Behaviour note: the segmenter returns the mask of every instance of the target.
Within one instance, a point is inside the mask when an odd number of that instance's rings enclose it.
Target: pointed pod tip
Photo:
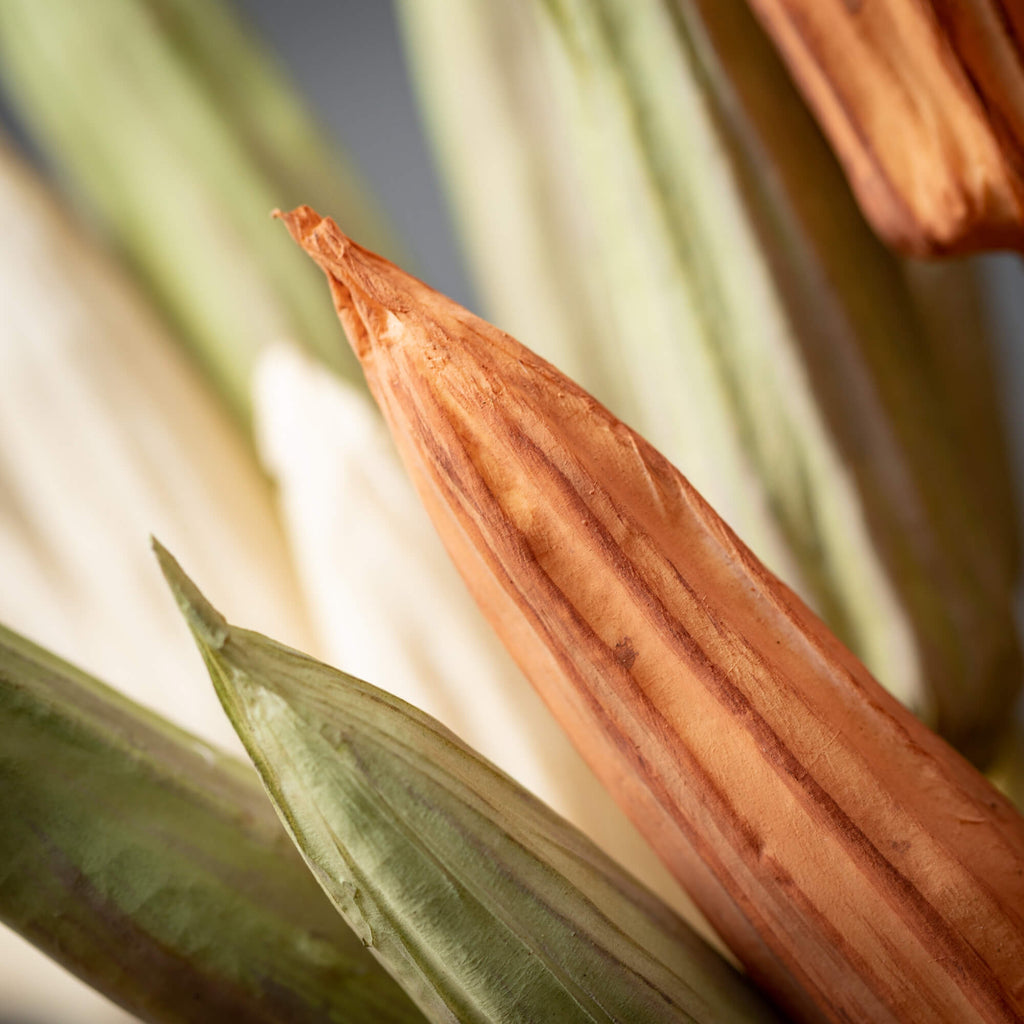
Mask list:
[[[330,217],[323,217],[306,204],[287,212],[276,209],[271,213],[273,217],[282,221],[297,244],[307,252],[326,272],[330,273],[343,263],[348,255],[352,244],[349,238]]]
[[[304,248],[309,247],[311,237],[321,225],[329,224],[334,227],[333,222],[321,216],[317,212],[307,205],[302,205],[288,212],[276,208],[272,213],[272,217],[282,221],[295,241]],[[339,233],[335,227],[335,232]]]
[[[228,638],[229,628],[227,621],[210,603],[181,568],[177,561],[155,537],[151,537],[151,544],[163,574],[188,625],[196,639],[201,645],[213,650],[220,650]]]

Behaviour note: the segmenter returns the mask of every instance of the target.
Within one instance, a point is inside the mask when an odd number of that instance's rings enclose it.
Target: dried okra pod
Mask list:
[[[977,771],[882,688],[796,595],[771,575],[672,464],[582,390],[516,341],[345,237],[332,222],[303,207],[284,218],[293,235],[325,272],[341,319],[423,500],[458,567],[497,631],[590,763],[757,981],[800,1020],[973,1022],[1018,1021],[1024,1009],[1024,819]]]

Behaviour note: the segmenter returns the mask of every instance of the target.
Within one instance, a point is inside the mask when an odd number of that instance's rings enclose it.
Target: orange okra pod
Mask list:
[[[800,1021],[1011,1022],[1024,1016],[1024,820],[972,767],[893,699],[794,594],[767,571],[673,466],[581,389],[510,337],[346,238],[332,222],[304,207],[283,217],[293,235],[327,274],[340,317],[417,487],[453,558],[490,620],[580,750],[758,982]]]
[[[914,255],[935,255],[998,248],[1022,248],[1024,241],[1024,8],[1017,0],[832,0],[748,0],[773,39],[842,163],[865,215],[884,241]]]

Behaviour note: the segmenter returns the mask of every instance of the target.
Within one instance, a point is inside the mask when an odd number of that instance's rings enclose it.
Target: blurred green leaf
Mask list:
[[[0,73],[28,127],[76,199],[125,254],[238,414],[248,420],[250,379],[255,358],[266,343],[287,338],[307,347],[334,368],[353,374],[355,368],[316,276],[270,222],[270,211],[313,199],[345,216],[353,232],[392,252],[395,247],[366,190],[326,140],[272,60],[219,0],[0,0]]]
[[[0,626],[0,919],[100,991],[137,1015],[151,1021],[314,1022],[415,1022],[423,1018],[335,913],[296,854],[252,771]]]

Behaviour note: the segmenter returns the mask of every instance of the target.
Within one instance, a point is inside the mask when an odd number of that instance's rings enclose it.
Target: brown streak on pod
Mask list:
[[[292,233],[327,273],[340,314],[413,479],[453,558],[489,619],[586,758],[750,971],[798,1020],[1010,1022],[1024,1014],[1024,820],[971,766],[888,695],[801,601],[766,570],[672,465],[582,390],[508,336],[349,240],[333,224],[305,208],[284,217]],[[617,656],[627,637],[630,657]]]

